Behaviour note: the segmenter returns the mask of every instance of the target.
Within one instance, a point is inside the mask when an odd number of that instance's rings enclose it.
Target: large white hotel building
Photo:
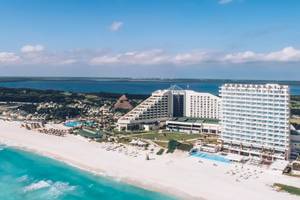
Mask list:
[[[152,95],[132,110],[123,116],[118,120],[118,130],[133,130],[140,129],[143,124],[161,122],[166,121],[172,118],[188,117],[195,118],[215,119],[219,119],[220,107],[220,98],[211,94],[207,93],[203,93],[197,92],[190,90],[183,90],[174,86],[169,89],[163,90],[158,90],[152,93]]]
[[[151,96],[118,120],[118,126],[119,130],[134,130],[141,129],[144,124],[166,122],[168,130],[178,130],[190,133],[216,132],[222,141],[224,150],[245,155],[251,155],[279,159],[288,159],[290,152],[290,126],[289,122],[290,112],[289,104],[290,100],[289,86],[274,84],[225,84],[220,87],[220,98],[211,94],[179,89],[175,87],[164,90],[160,90],[153,92]],[[205,127],[212,127],[212,124],[203,124],[204,119],[210,119],[221,120],[207,132]],[[196,123],[191,123],[191,121],[201,121],[200,125]]]
[[[203,93],[197,92],[190,90],[185,90],[185,116],[190,117],[196,118],[200,118],[219,119],[220,117],[220,98],[216,96],[209,93]]]
[[[284,85],[272,84],[259,85],[243,84],[224,84],[220,89],[220,94],[222,101],[221,105],[222,109],[221,114],[221,121],[222,129],[221,138],[224,144],[223,147],[229,150],[248,155],[268,156],[269,157],[283,159],[288,159],[290,146],[290,128],[289,124],[290,110],[289,106],[290,96],[289,87]]]

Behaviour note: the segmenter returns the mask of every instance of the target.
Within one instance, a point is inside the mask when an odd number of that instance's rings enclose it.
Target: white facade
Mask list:
[[[173,117],[185,117],[202,118],[219,119],[219,110],[220,98],[216,96],[212,95],[208,93],[202,93],[196,92],[189,90],[184,90],[175,87],[165,90],[158,90],[152,93],[152,95],[132,110],[123,116],[118,120],[118,126],[119,130],[129,130],[140,129],[142,124],[153,123],[158,122],[165,121]]]
[[[151,96],[145,100],[140,104],[132,110],[123,116],[118,120],[118,124],[119,130],[125,129],[126,130],[133,128],[131,129],[137,129],[141,128],[139,127],[142,123],[150,123],[168,119],[171,115],[171,106],[170,104],[171,94],[169,90],[160,90],[153,92]],[[133,126],[138,126],[134,128]]]
[[[290,149],[290,128],[289,121],[290,113],[289,104],[290,98],[289,87],[287,86],[275,84],[255,85],[249,84],[224,84],[220,89],[220,95],[222,99],[221,104],[222,109],[221,114],[222,116],[221,121],[222,129],[221,138],[224,143],[224,147],[230,150],[261,156],[266,155],[276,158],[284,159],[288,157]]]
[[[207,93],[203,93],[197,92],[190,90],[186,90],[185,101],[186,99],[185,108],[185,116],[189,117],[198,118],[202,118],[219,119],[220,117],[220,98],[214,95]]]

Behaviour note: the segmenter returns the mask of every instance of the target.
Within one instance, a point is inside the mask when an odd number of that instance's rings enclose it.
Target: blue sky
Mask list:
[[[3,75],[58,76],[125,76],[130,77],[205,78],[291,79],[300,80],[300,27],[300,1],[295,0],[145,0],[8,0],[1,0],[0,5],[0,69]]]

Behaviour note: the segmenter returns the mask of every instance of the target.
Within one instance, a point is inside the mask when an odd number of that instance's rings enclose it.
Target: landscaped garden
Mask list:
[[[274,185],[274,187],[279,189],[279,191],[284,191],[289,193],[292,194],[300,196],[300,188],[295,187],[287,185],[276,183],[274,183],[273,187]]]
[[[127,136],[130,137],[134,137],[143,139],[147,139],[155,141],[167,141],[171,140],[184,141],[190,140],[199,139],[203,138],[203,136],[199,134],[188,134],[169,132],[162,132],[164,133],[154,132],[154,131],[152,132],[143,133],[137,134],[132,134]]]

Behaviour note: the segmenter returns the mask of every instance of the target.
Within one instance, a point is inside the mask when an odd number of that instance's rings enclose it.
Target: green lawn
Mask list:
[[[300,108],[300,102],[298,101],[291,101],[291,108]]]
[[[83,129],[79,129],[78,132],[78,134],[84,137],[91,138],[100,138],[101,136],[94,131],[86,129],[82,130]]]
[[[168,141],[172,139],[174,140],[183,141],[193,139],[203,138],[202,137],[200,134],[193,134],[175,133],[164,133],[152,132],[148,132],[150,133],[134,134],[129,137],[135,137],[144,139],[157,140],[164,141]]]
[[[276,183],[275,182],[273,186],[278,187],[282,190],[280,191],[284,191],[289,193],[292,194],[300,196],[300,188],[295,187],[287,185]]]

